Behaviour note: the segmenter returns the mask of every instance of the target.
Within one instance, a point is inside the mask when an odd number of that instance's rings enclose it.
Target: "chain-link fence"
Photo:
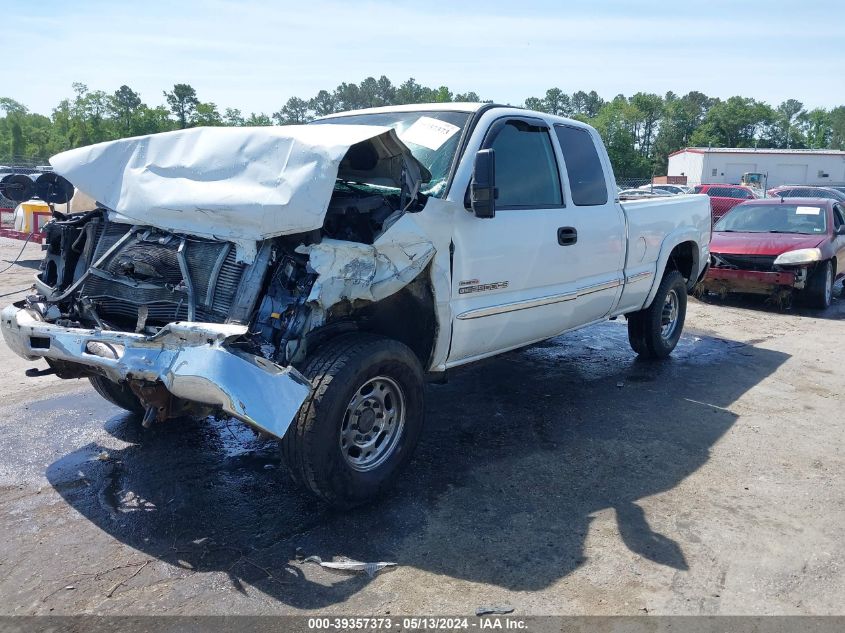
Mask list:
[[[617,177],[616,181],[617,187],[621,190],[638,189],[648,185],[651,183],[651,179],[647,178],[633,178]]]
[[[25,170],[34,169],[41,167],[49,167],[49,161],[47,157],[38,157],[12,156],[0,154],[0,170],[5,171],[9,169]],[[18,173],[24,173],[19,170]]]

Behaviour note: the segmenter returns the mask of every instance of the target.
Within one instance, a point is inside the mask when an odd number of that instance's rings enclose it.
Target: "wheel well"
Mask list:
[[[694,242],[688,241],[679,244],[674,247],[669,256],[664,274],[672,270],[678,270],[689,283],[695,283],[694,275],[698,270],[698,259],[699,255],[698,250]]]
[[[313,346],[309,344],[309,354],[318,346],[337,335],[356,330],[376,334],[399,341],[409,347],[417,357],[425,371],[430,365],[438,332],[434,295],[430,280],[430,270],[428,266],[415,280],[391,296],[376,302],[356,302],[352,304],[345,302],[332,308],[327,324],[313,333]]]

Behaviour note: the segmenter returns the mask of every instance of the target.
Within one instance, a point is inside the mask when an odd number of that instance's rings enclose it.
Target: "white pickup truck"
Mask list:
[[[456,367],[625,314],[631,346],[640,355],[661,359],[671,353],[683,329],[687,294],[708,268],[711,225],[709,199],[701,194],[619,203],[609,158],[595,129],[580,122],[502,105],[446,103],[382,108],[338,114],[301,126],[254,128],[199,128],[110,142],[60,153],[51,160],[56,172],[98,202],[89,213],[59,214],[46,228],[46,256],[30,297],[2,311],[2,332],[8,345],[26,359],[45,359],[51,371],[64,378],[88,378],[103,398],[138,415],[145,427],[187,415],[202,416],[223,412],[281,440],[283,456],[295,479],[332,505],[351,506],[378,494],[408,461],[424,428],[423,383]]]

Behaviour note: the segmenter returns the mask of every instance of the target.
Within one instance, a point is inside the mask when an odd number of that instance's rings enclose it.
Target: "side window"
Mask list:
[[[841,206],[837,204],[833,208],[834,222],[834,226],[837,231],[845,222],[845,215]]]
[[[525,121],[516,119],[506,121],[498,131],[490,146],[495,152],[496,187],[498,188],[497,209],[515,208],[537,208],[562,206],[562,198],[559,171],[548,130],[544,127],[532,125]]]
[[[556,125],[555,129],[562,151],[567,170],[571,195],[574,204],[578,206],[591,206],[607,204],[608,199],[605,174],[593,139],[587,130],[563,125]]]

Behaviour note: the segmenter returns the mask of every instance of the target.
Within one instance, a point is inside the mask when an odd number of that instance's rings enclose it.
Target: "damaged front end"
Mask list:
[[[216,408],[273,435],[283,435],[288,423],[310,392],[309,383],[288,363],[286,342],[301,335],[306,324],[306,302],[316,275],[307,271],[307,258],[292,252],[288,256],[282,238],[264,241],[251,265],[237,262],[232,243],[176,235],[157,229],[110,222],[104,209],[76,218],[52,221],[46,228],[46,256],[36,280],[36,294],[2,311],[2,332],[7,343],[17,354],[30,359],[43,358],[61,378],[99,376],[130,389],[146,410],[145,424],[185,414],[201,415]]]
[[[45,229],[46,254],[31,297],[2,310],[2,332],[8,346],[19,355],[32,360],[42,357],[59,377],[105,379],[134,395],[145,411],[145,425],[182,415],[202,416],[219,410],[269,434],[282,438],[312,386],[295,368],[316,340],[334,328],[357,327],[352,316],[358,304],[378,301],[396,292],[419,276],[434,255],[434,246],[419,234],[396,240],[384,234],[404,213],[421,210],[424,201],[419,192],[420,172],[404,159],[394,135],[375,129],[372,140],[359,142],[336,153],[322,179],[331,178],[328,198],[322,202],[321,226],[315,229],[309,221],[299,230],[269,237],[241,232],[227,224],[196,223],[197,231],[185,231],[149,216],[145,224],[129,221],[138,214],[129,204],[118,213],[104,206],[88,213],[55,218]],[[366,174],[368,169],[378,174],[382,184],[368,185],[352,180],[348,174]],[[151,164],[149,170],[161,176],[162,167]],[[392,177],[401,182],[384,185]]]
[[[787,303],[795,290],[803,290],[806,286],[808,275],[808,267],[783,267],[775,264],[776,256],[752,255],[742,255],[711,253],[711,265],[701,285],[702,290],[724,297],[731,293],[742,293],[764,295],[779,304]]]
[[[43,357],[59,376],[66,378],[101,375],[114,382],[128,384],[146,410],[145,422],[160,421],[177,415],[206,413],[221,410],[257,428],[275,435],[283,435],[289,422],[310,392],[310,384],[293,367],[282,368],[264,358],[240,350],[235,342],[247,332],[247,326],[228,324],[194,323],[172,323],[149,335],[75,327],[68,327],[45,322],[36,302],[25,307],[9,306],[2,311],[2,327],[5,340],[18,354],[32,359]]]

